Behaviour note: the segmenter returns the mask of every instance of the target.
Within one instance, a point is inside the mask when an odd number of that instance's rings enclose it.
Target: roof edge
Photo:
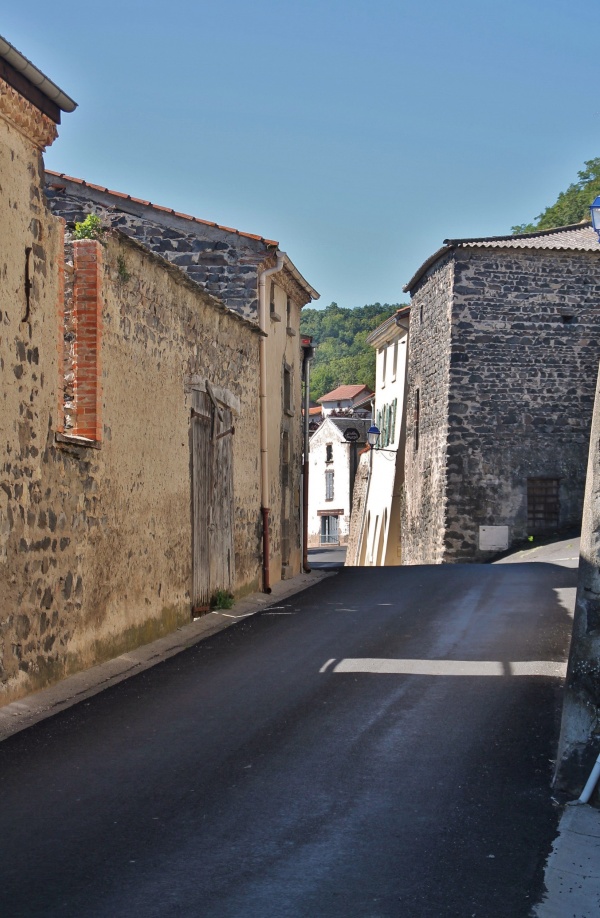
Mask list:
[[[581,221],[583,222],[553,228],[548,230],[541,230],[530,233],[513,234],[498,236],[476,237],[469,237],[453,239],[445,239],[441,248],[439,249],[424,262],[402,289],[411,294],[417,284],[431,267],[448,253],[464,245],[491,243],[498,243],[497,247],[501,248],[503,242],[518,240],[525,240],[555,235],[567,231],[581,230],[591,226],[591,221]]]
[[[180,218],[227,232],[246,238],[261,242],[268,248],[278,248],[279,244],[276,240],[271,240],[256,234],[245,232],[210,221],[186,214],[164,206],[155,204],[149,201],[137,198],[130,195],[65,174],[46,169],[45,174],[53,179],[57,179],[109,195],[121,201],[128,201]]]
[[[9,64],[50,100],[56,104],[61,110],[67,113],[73,112],[77,106],[76,102],[72,99],[30,61],[0,35],[0,57]]]

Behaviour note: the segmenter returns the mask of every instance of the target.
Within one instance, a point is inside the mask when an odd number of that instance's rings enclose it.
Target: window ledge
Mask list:
[[[101,449],[101,441],[99,441],[73,434],[68,434],[57,432],[55,432],[55,442],[60,445],[67,445],[97,449]]]
[[[294,328],[287,326],[286,328],[286,332],[288,336],[292,337],[296,336],[296,332]]]
[[[271,321],[276,322],[281,322],[281,316],[277,313],[273,311],[270,312],[270,317]]]
[[[295,411],[292,409],[285,408],[284,410],[284,414],[291,417],[295,416]]]

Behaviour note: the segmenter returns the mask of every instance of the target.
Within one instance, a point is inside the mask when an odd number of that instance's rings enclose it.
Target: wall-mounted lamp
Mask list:
[[[371,448],[375,448],[378,442],[380,435],[380,430],[373,424],[369,429],[367,433],[367,439],[368,443]]]
[[[600,196],[597,196],[593,202],[590,206],[590,211],[593,228],[598,235],[600,241]]]

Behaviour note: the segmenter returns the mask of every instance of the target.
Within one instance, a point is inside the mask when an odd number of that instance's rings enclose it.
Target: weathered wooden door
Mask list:
[[[235,574],[233,536],[233,520],[234,516],[232,442],[234,434],[231,409],[217,402],[208,385],[206,391],[192,390],[192,493],[193,573],[192,606],[195,614],[208,610],[211,598],[217,590],[233,590]]]

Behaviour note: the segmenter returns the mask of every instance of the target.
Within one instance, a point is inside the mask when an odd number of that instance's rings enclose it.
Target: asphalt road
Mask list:
[[[345,570],[304,592],[65,712],[0,743],[0,915],[87,918],[194,916],[201,918],[489,918],[526,916],[541,892],[542,868],[558,823],[550,787],[559,716],[561,663],[566,656],[571,621],[565,607],[575,584],[576,571],[556,563]]]

